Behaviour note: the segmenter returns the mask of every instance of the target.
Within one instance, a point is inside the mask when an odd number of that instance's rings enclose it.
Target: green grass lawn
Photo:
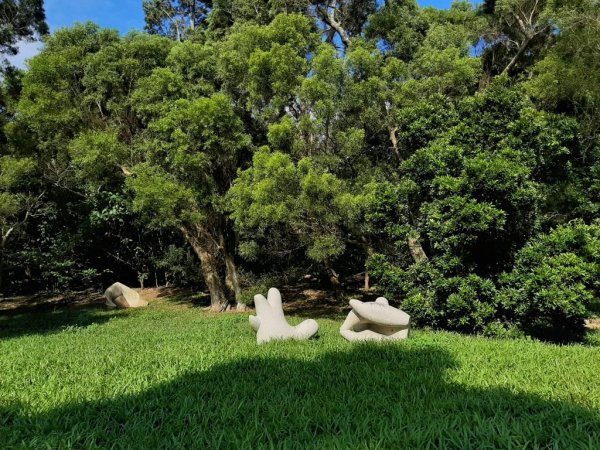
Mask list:
[[[415,331],[406,342],[372,345],[346,343],[337,332],[341,321],[320,320],[320,339],[307,342],[281,342],[258,347],[245,315],[233,314],[211,315],[196,308],[186,308],[155,300],[147,309],[126,311],[80,310],[0,318],[0,447],[5,448],[258,448],[457,448],[461,449],[510,448],[600,448],[600,348],[593,345],[556,346],[537,342],[493,340],[442,332]]]

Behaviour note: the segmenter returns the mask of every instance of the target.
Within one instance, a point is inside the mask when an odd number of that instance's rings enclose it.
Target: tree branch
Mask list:
[[[349,47],[350,39],[346,31],[343,27],[340,22],[335,19],[335,14],[337,3],[335,0],[331,0],[327,5],[325,10],[317,8],[322,20],[338,33],[345,48]]]

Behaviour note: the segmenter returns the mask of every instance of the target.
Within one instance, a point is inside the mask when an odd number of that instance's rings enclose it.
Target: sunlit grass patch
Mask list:
[[[558,346],[529,341],[492,340],[443,332],[415,331],[408,341],[386,345],[352,345],[338,336],[339,321],[320,320],[320,338],[307,342],[280,342],[258,347],[245,315],[231,314],[212,315],[196,308],[184,309],[156,301],[147,309],[131,311],[84,310],[0,318],[0,447],[59,448],[115,447],[120,448],[215,448],[220,447],[375,448],[600,448],[600,348],[582,345]]]

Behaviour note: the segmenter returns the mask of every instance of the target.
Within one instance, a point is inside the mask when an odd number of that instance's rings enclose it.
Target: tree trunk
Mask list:
[[[3,287],[4,273],[4,251],[1,247],[0,250],[0,296],[2,295],[3,291],[2,292]]]
[[[365,291],[369,291],[370,289],[370,276],[368,271],[365,267],[364,289]],[[374,254],[374,250],[368,242],[367,241],[364,245],[367,256],[368,257],[372,256]]]
[[[329,261],[325,261],[325,265],[328,273],[330,276],[330,281],[334,289],[335,295],[338,296],[340,292],[341,286],[340,277],[338,273],[334,270]]]
[[[532,38],[527,38],[521,45],[518,49],[517,53],[516,53],[503,70],[501,74],[502,75],[508,74],[510,70],[514,67],[518,61],[520,57],[525,51],[528,47],[529,43],[531,42]]]
[[[218,261],[214,254],[201,246],[194,250],[196,251],[201,261],[201,267],[203,276],[211,297],[211,310],[216,311],[223,311],[227,306],[228,302],[223,288],[223,284],[219,276],[218,269]]]
[[[0,296],[3,292],[4,282],[5,260],[5,251],[8,238],[9,234],[11,230],[9,232],[0,238]]]
[[[337,8],[337,1],[331,1],[325,6],[325,10],[318,9],[322,20],[338,33],[343,44],[344,48],[348,48],[350,42],[350,38],[340,22],[335,19],[335,12]]]
[[[148,277],[148,273],[146,272],[139,272],[138,270],[138,279],[140,286],[141,290],[145,288],[144,282],[145,284],[145,281]]]
[[[409,236],[407,239],[407,243],[411,254],[416,264],[417,263],[423,262],[429,260],[419,241],[416,237]]]
[[[211,310],[220,312],[226,309],[228,303],[223,284],[219,275],[219,269],[218,258],[214,243],[210,243],[210,238],[207,231],[197,227],[197,233],[191,233],[186,227],[180,227],[180,229],[186,239],[190,244],[201,261],[201,271],[205,282],[209,290],[211,301]]]
[[[0,294],[2,293],[4,277],[5,263],[5,251],[7,242],[9,236],[12,231],[12,227],[9,231],[0,238]]]
[[[240,311],[244,311],[247,309],[245,304],[241,303],[241,297],[242,291],[236,261],[235,263],[234,251],[230,251],[235,248],[235,234],[227,220],[228,219],[223,218],[221,231],[219,233],[219,249],[222,253],[225,264],[226,273],[225,278],[225,283],[228,290],[236,304],[236,310]]]
[[[392,146],[392,148],[395,154],[400,162],[403,160],[400,154],[398,147],[398,142],[396,133],[398,129],[398,127],[391,127],[391,126],[388,128],[389,136]]]
[[[234,297],[236,304],[236,309],[241,310],[245,310],[245,306],[240,302],[241,298],[241,289],[237,267],[233,256],[229,252],[225,250],[223,253],[226,267],[226,284],[227,288],[231,291]]]
[[[196,10],[196,1],[194,0],[192,0],[191,10],[190,17],[190,28],[193,32],[195,28]]]

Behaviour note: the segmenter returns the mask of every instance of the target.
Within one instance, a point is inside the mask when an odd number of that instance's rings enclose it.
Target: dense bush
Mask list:
[[[593,311],[597,311],[600,305],[600,227],[598,223],[587,225],[580,221],[575,221],[533,239],[517,252],[513,269],[497,278],[482,278],[474,274],[461,277],[448,277],[431,261],[411,265],[405,269],[391,263],[382,255],[374,255],[368,262],[369,271],[378,279],[380,288],[393,298],[399,298],[403,309],[410,313],[418,324],[467,331],[474,331],[487,334],[504,335],[519,330],[523,333],[550,339],[567,340],[581,337],[584,331],[584,321]]]
[[[566,339],[579,336],[584,332],[584,321],[591,311],[597,311],[600,304],[600,224],[588,225],[578,221],[559,227],[548,234],[539,236],[527,245],[517,254],[514,269],[501,277],[502,289],[499,296],[499,301],[508,319],[513,321],[522,329],[531,334],[557,339]]]

